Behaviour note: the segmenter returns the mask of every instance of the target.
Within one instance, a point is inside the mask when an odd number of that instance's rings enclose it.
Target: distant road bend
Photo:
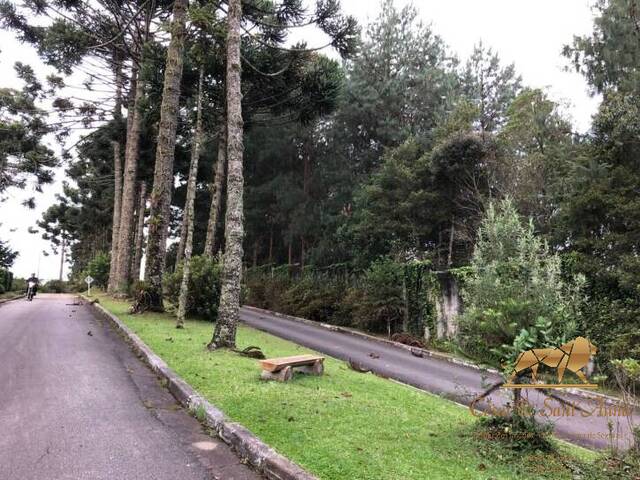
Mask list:
[[[342,360],[352,360],[376,373],[468,405],[491,385],[499,381],[499,376],[439,359],[417,357],[404,349],[337,331],[333,331],[320,327],[280,317],[267,312],[243,308],[241,312],[241,320],[247,325]],[[620,446],[627,446],[631,438],[631,434],[626,417],[616,417],[598,416],[599,403],[564,392],[559,394],[567,401],[580,406],[588,412],[596,412],[586,418],[578,411],[575,416],[554,417],[555,434],[559,437],[587,447],[600,449],[610,447],[608,420],[612,420],[614,424],[613,432],[620,438]],[[528,401],[540,410],[545,409],[546,395],[536,390],[528,390]],[[508,398],[506,390],[500,389],[489,397],[494,405],[504,405]],[[547,399],[546,410],[563,406],[557,400]],[[637,425],[640,412],[636,412],[634,416]]]

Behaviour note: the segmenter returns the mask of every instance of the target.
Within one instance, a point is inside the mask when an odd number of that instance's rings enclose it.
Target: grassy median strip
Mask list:
[[[473,432],[474,419],[467,409],[439,397],[369,374],[356,373],[341,361],[329,357],[325,364],[325,374],[321,377],[298,375],[290,383],[264,382],[259,379],[260,369],[256,361],[228,351],[208,352],[204,347],[211,337],[212,325],[206,322],[188,321],[184,330],[174,329],[175,321],[169,314],[129,315],[128,303],[100,295],[100,303],[123,321],[173,369],[199,392],[231,418],[245,426],[278,451],[322,479],[501,479],[574,478],[571,469],[592,455],[582,448],[561,446],[562,454],[540,454],[516,455],[495,442],[480,440]],[[270,357],[310,353],[309,349],[241,325],[238,332],[238,347],[257,345]]]

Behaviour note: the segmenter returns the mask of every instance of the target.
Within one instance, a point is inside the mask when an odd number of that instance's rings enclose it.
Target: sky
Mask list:
[[[420,19],[442,37],[452,51],[463,61],[471,54],[474,45],[480,41],[497,52],[504,63],[514,63],[518,73],[522,75],[524,85],[546,89],[551,98],[565,105],[565,112],[572,120],[576,130],[582,132],[588,130],[600,99],[590,96],[586,83],[581,75],[566,69],[568,62],[561,54],[562,47],[572,41],[573,36],[591,32],[593,18],[592,1],[583,0],[416,0],[412,3],[418,10]],[[0,204],[0,239],[8,240],[12,248],[21,252],[13,267],[14,274],[23,277],[35,272],[43,279],[57,279],[61,259],[52,254],[48,242],[26,231],[34,226],[44,210],[55,201],[55,195],[61,192],[64,170],[57,171],[55,183],[46,187],[44,193],[36,195],[37,208],[32,210],[25,209],[20,202],[35,194],[29,188],[25,191],[11,190],[4,196],[8,198]],[[31,64],[42,78],[51,71],[39,61],[33,49],[16,41],[11,32],[0,31],[0,87],[20,87],[11,67],[17,61]],[[362,25],[377,16],[380,4],[374,0],[342,0],[343,11],[355,16]],[[409,0],[395,0],[399,8],[407,4]],[[53,150],[60,153],[61,147],[50,141]],[[45,257],[42,251],[48,251],[51,255]],[[313,37],[308,43],[314,45]],[[69,269],[65,265],[65,276]]]

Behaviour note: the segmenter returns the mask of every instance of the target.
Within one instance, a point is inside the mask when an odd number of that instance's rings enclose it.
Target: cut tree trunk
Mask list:
[[[116,141],[112,142],[114,161],[114,200],[112,224],[111,257],[108,287],[108,292],[113,292],[116,287],[116,271],[118,252],[118,246],[120,219],[122,198],[122,164],[120,156],[120,143]]]
[[[131,269],[131,277],[134,282],[140,279],[140,274],[142,255],[144,244],[144,228],[146,208],[146,182],[140,182],[139,200],[137,214],[137,226],[135,242],[133,263]]]
[[[224,347],[235,348],[236,333],[239,316],[243,253],[243,125],[241,103],[242,96],[241,87],[240,37],[241,7],[241,0],[229,0],[227,20],[228,26],[227,35],[226,98],[227,132],[227,157],[228,163],[227,186],[227,204],[225,224],[225,248],[219,311],[213,337],[207,348],[212,349]]]
[[[163,311],[162,277],[164,272],[166,256],[166,245],[173,181],[173,170],[180,91],[180,86],[182,78],[186,15],[188,0],[175,0],[173,7],[173,18],[171,26],[171,40],[167,51],[167,55],[156,152],[153,188],[151,194],[145,277],[149,280],[150,310]]]
[[[226,132],[225,117],[223,117],[218,134],[218,151],[216,164],[215,175],[212,192],[212,198],[204,250],[205,255],[211,257],[215,255],[220,245],[218,234],[221,230],[219,226],[222,209],[223,192],[226,169]]]
[[[192,253],[194,224],[194,207],[196,192],[196,181],[197,177],[199,156],[203,133],[202,106],[204,75],[204,69],[202,65],[200,69],[198,89],[196,125],[192,147],[185,208],[185,222],[183,222],[183,227],[186,223],[186,235],[184,249],[183,275],[180,289],[176,328],[183,328],[186,314],[186,309],[188,293],[188,285],[190,274],[190,261]],[[182,258],[176,257],[176,265]]]
[[[127,132],[124,173],[120,220],[120,225],[118,231],[118,242],[114,289],[122,293],[127,293],[129,285],[131,258],[131,245],[132,241],[134,213],[136,204],[136,186],[142,117],[141,106],[144,96],[145,82],[136,76],[134,102],[129,113],[130,119],[127,126]]]

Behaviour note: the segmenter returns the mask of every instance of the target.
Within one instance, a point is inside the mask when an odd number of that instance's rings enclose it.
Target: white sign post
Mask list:
[[[87,285],[88,290],[87,295],[90,296],[90,291],[91,283],[95,280],[89,275],[85,278],[85,283],[86,281]]]

